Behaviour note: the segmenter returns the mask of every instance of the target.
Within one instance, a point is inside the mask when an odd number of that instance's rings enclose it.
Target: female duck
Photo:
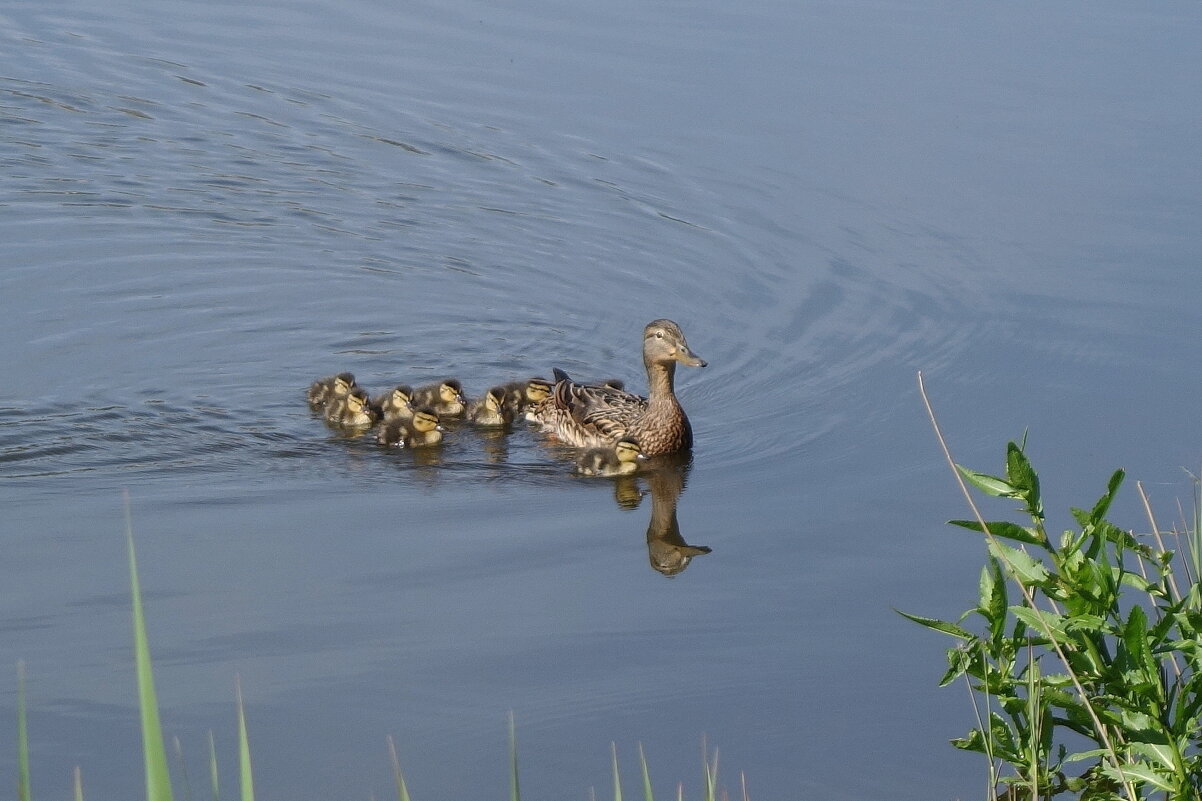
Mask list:
[[[587,476],[616,476],[634,474],[639,468],[639,463],[645,459],[638,441],[629,437],[623,437],[611,448],[592,448],[582,453],[577,462],[576,473]]]
[[[383,425],[377,435],[377,443],[389,447],[412,448],[436,445],[442,441],[444,429],[440,424],[438,414],[427,406],[416,411],[410,420],[393,419]]]
[[[670,320],[660,319],[649,323],[644,329],[643,358],[648,377],[649,397],[643,398],[609,386],[575,384],[563,371],[555,370],[556,381],[552,396],[531,410],[531,418],[542,424],[543,430],[567,444],[578,447],[611,446],[623,437],[632,437],[640,443],[644,455],[652,457],[692,447],[691,426],[674,393],[674,375],[677,362],[692,367],[703,367],[707,364],[691,351],[679,326]]]
[[[442,417],[457,417],[463,415],[466,409],[466,400],[463,394],[460,382],[454,379],[447,379],[439,383],[420,387],[414,391],[411,400],[411,405],[415,408],[423,406],[429,406]]]
[[[356,384],[354,375],[348,371],[313,382],[307,391],[307,399],[309,404],[316,408],[324,407],[333,400],[339,400],[345,397]]]
[[[498,386],[492,388],[481,398],[469,404],[467,415],[469,421],[479,426],[488,427],[501,427],[509,425],[514,418],[505,403],[507,395],[506,387]]]
[[[343,426],[354,427],[365,427],[376,423],[377,416],[370,406],[367,393],[361,387],[354,387],[343,398],[335,400],[327,404],[325,414],[327,421]]]

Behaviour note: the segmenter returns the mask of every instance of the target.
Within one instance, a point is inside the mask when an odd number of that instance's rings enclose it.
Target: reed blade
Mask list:
[[[240,780],[241,801],[253,801],[254,797],[252,770],[242,694],[240,684],[240,680],[236,678],[236,687],[238,722]]]
[[[18,690],[17,708],[18,738],[18,801],[31,801],[28,740],[26,710],[25,687],[25,669],[23,661],[18,661],[17,666]]]

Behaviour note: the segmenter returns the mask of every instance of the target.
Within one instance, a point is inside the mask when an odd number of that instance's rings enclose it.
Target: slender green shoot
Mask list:
[[[183,786],[185,801],[192,801],[192,792],[186,762],[182,750],[182,745],[178,736],[173,736],[172,740],[174,750],[176,754],[180,770],[180,775]]]
[[[648,767],[643,747],[640,742],[638,748],[641,768],[644,796],[644,801],[654,801]]]
[[[399,801],[410,801],[410,798],[405,781],[402,774],[393,738],[390,734],[387,738],[391,763]]]
[[[212,730],[209,730],[208,734],[209,756],[209,773],[212,796],[212,801],[219,801],[219,776],[214,737]]]
[[[516,742],[515,725],[513,712],[510,709],[509,718],[509,745],[510,767],[510,797],[511,801],[521,801],[518,773],[517,750]]]
[[[82,785],[81,770],[79,766],[75,766],[73,773],[73,787],[74,793],[73,795],[74,801],[83,801],[84,797],[83,794]]]
[[[25,689],[25,667],[23,661],[18,661],[17,666],[18,690],[18,707],[17,711],[18,735],[18,801],[31,801],[28,737],[27,728]]]
[[[240,683],[240,679],[235,677],[238,721],[239,757],[241,797],[242,801],[254,801],[253,777],[252,770],[242,694]]]
[[[133,616],[135,658],[143,744],[143,750],[147,795],[148,801],[172,801],[173,797],[156,696],[149,648],[137,571],[131,520],[127,493],[126,498],[126,515],[127,537]]]
[[[622,801],[622,795],[619,771],[616,749],[616,743],[611,742],[612,767],[614,791],[614,801]]]

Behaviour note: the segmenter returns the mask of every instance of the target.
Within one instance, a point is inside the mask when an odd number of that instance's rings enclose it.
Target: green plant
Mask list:
[[[1174,556],[1154,529],[1151,545],[1105,519],[1125,476],[1121,469],[1112,475],[1103,494],[1089,509],[1071,509],[1076,525],[1054,541],[1047,532],[1039,479],[1021,445],[1012,442],[1007,446],[1004,478],[977,472],[952,463],[967,497],[967,484],[989,496],[1017,500],[1025,522],[986,521],[972,504],[976,519],[950,521],[954,525],[983,534],[988,547],[987,563],[981,573],[977,605],[954,622],[903,613],[908,619],[956,638],[941,685],[963,677],[986,701],[984,711],[977,709],[978,726],[952,743],[958,748],[982,753],[989,759],[991,787],[1004,786],[1006,798],[1036,800],[1070,792],[1089,799],[1143,799],[1159,793],[1171,801],[1198,801],[1202,796],[1202,622],[1196,573],[1183,594],[1174,573]]]

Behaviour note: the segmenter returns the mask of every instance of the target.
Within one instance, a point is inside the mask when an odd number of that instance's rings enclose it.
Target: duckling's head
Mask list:
[[[413,430],[423,433],[436,430],[444,430],[440,425],[439,415],[430,408],[424,408],[415,412],[412,422]]]
[[[536,377],[528,380],[525,390],[526,399],[531,405],[540,403],[550,397],[553,390],[553,384],[542,377]]]
[[[335,395],[342,396],[346,395],[356,386],[354,374],[348,372],[344,372],[336,375],[333,382],[333,391]]]
[[[640,445],[637,440],[628,437],[621,439],[616,442],[614,447],[615,453],[619,461],[625,463],[630,463],[643,460],[646,458],[643,454]]]
[[[412,387],[408,385],[398,385],[391,390],[389,397],[392,403],[399,406],[403,406],[408,405],[412,397],[413,393]]]
[[[361,388],[356,386],[351,389],[346,398],[346,409],[357,414],[365,411],[369,401],[367,393]]]
[[[507,393],[505,387],[501,386],[497,386],[488,390],[484,400],[486,408],[494,412],[500,412],[504,404]]]
[[[643,356],[645,364],[669,364],[677,362],[692,367],[704,367],[707,363],[698,357],[691,351],[681,330],[675,322],[665,319],[659,319],[648,324],[644,330]]]
[[[441,383],[438,390],[441,401],[448,404],[459,403],[465,403],[460,382],[454,379],[447,379]]]

